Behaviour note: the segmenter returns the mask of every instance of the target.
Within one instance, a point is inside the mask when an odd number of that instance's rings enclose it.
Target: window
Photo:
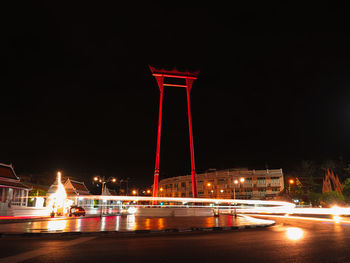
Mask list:
[[[204,192],[202,191],[197,193],[200,195],[204,195]]]
[[[178,189],[178,183],[175,183],[174,186],[175,189]]]
[[[13,192],[12,205],[19,205],[17,206],[21,205],[21,202],[22,190],[18,189],[13,189]]]
[[[224,178],[219,178],[218,180],[218,184],[225,184],[226,183],[226,179]]]
[[[246,178],[245,181],[247,183],[252,183],[252,178]]]
[[[181,197],[185,197],[187,195],[185,193],[181,193]]]
[[[264,188],[258,190],[258,195],[262,196],[266,194],[266,189]]]
[[[278,184],[279,186],[280,182],[280,178],[278,177],[271,177],[271,184]]]
[[[264,177],[258,177],[257,182],[259,184],[266,184],[266,178]]]
[[[4,191],[5,189],[4,188],[0,188],[0,202],[4,202],[5,200],[4,201],[4,197],[3,194],[4,196]]]
[[[181,182],[181,186],[182,188],[186,188],[186,182]]]
[[[245,192],[247,195],[252,195],[252,189],[246,189]]]

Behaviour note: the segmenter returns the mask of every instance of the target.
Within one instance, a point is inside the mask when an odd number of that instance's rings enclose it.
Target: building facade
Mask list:
[[[90,206],[93,204],[93,200],[87,199],[83,199],[83,197],[87,195],[91,195],[90,191],[89,191],[84,182],[76,181],[69,178],[68,178],[63,185],[66,191],[68,198],[72,200],[73,201],[75,205],[82,206]]]
[[[14,170],[12,165],[8,165],[0,163],[0,216],[12,216],[13,214],[12,210],[17,207],[23,207],[27,206],[29,187],[21,183]]]
[[[197,181],[198,197],[200,198],[247,199],[274,199],[284,188],[284,179],[282,169],[251,170],[245,169],[229,169],[225,170],[212,170],[205,173],[197,174]],[[162,179],[159,183],[159,197],[192,197],[192,184],[190,175]]]

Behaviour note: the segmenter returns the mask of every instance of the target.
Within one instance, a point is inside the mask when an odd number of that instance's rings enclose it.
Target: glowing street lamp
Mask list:
[[[98,176],[95,176],[93,179],[94,182],[98,182],[101,183],[102,187],[101,188],[101,195],[104,195],[106,191],[106,183],[111,182],[115,183],[117,180],[116,178],[112,177],[107,178],[107,180],[103,175],[102,177]],[[101,203],[101,207],[100,216],[101,218],[103,214],[103,203]]]
[[[289,186],[288,191],[289,189],[289,195],[291,191],[291,185],[295,183],[296,182],[292,179],[290,179],[289,182]]]
[[[233,187],[234,185],[234,199],[236,199],[236,195],[235,190],[236,186],[240,183],[244,183],[245,179],[242,177],[238,180],[236,179],[233,181],[234,183]]]
[[[137,194],[137,190],[132,190],[132,194],[135,195]]]
[[[110,182],[115,183],[117,182],[117,179],[114,177],[110,177],[106,179],[104,176],[100,177],[101,176],[95,176],[93,179],[94,182],[98,182],[102,184],[101,193],[102,196],[105,192],[106,183]]]

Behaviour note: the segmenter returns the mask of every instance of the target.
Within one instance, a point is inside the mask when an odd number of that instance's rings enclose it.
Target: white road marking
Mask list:
[[[71,246],[85,242],[89,241],[97,237],[83,237],[75,239],[68,241],[61,240],[63,242],[53,248],[41,248],[34,250],[3,258],[0,258],[0,263],[16,263],[33,258],[51,253],[65,247]]]

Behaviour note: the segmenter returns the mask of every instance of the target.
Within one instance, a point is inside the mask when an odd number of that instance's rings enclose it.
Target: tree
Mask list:
[[[329,206],[336,205],[343,205],[345,201],[343,194],[339,193],[336,191],[328,191],[330,192],[323,193],[321,197],[321,201],[322,201],[324,205]]]
[[[350,202],[350,178],[347,178],[344,183],[343,188],[343,194],[346,202]]]

